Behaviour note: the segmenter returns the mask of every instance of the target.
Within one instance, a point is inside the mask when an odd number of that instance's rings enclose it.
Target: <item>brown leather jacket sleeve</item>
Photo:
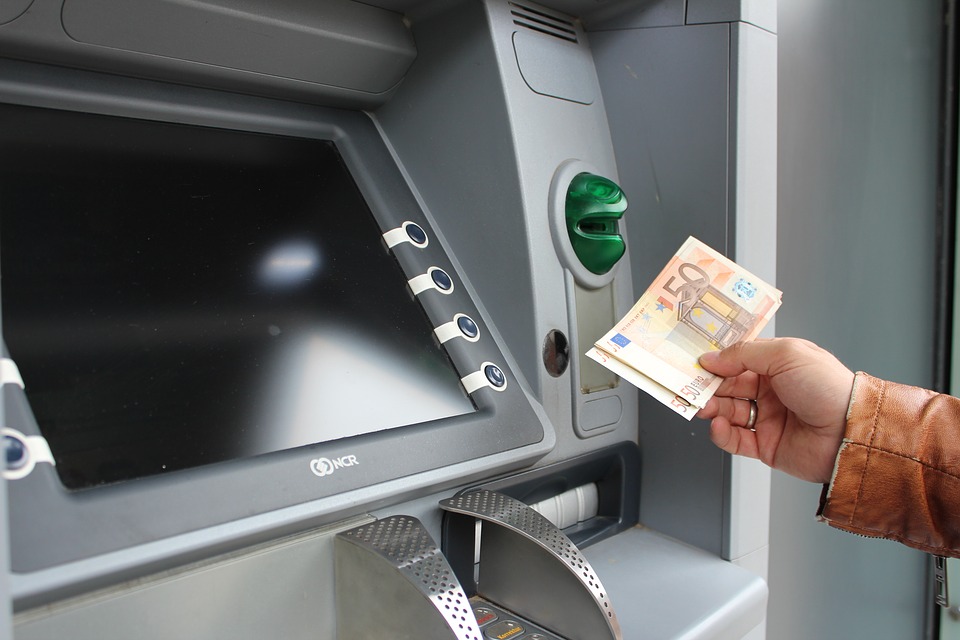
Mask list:
[[[936,555],[960,557],[960,399],[922,389],[881,380],[860,372],[856,376],[843,439],[832,479],[825,491],[818,517],[832,526],[861,535],[890,539]]]

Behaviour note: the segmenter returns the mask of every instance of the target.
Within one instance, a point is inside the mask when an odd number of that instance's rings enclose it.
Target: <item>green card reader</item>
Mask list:
[[[565,208],[566,227],[573,250],[579,260],[590,272],[599,275],[609,272],[625,252],[625,242],[619,230],[619,222],[627,206],[626,197],[618,185],[609,179],[585,172],[575,176],[567,189]]]

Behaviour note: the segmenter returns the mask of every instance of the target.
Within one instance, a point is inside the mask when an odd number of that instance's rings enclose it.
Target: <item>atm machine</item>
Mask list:
[[[775,5],[736,0],[516,0],[10,0],[0,7],[0,247],[4,444],[2,638],[192,638],[762,638],[767,593],[764,577],[769,475],[710,446],[702,423],[686,423],[581,354],[625,312],[687,235],[694,234],[769,280],[775,277]]]

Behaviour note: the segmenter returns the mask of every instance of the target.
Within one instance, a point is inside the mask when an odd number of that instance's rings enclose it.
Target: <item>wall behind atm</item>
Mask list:
[[[777,334],[804,336],[835,352],[849,367],[908,384],[932,385],[933,319],[940,26],[940,0],[779,0],[779,107],[778,284],[784,293],[784,304],[777,317]],[[768,639],[781,640],[848,637],[882,639],[921,638],[929,606],[924,598],[926,556],[893,543],[853,537],[814,521],[820,488],[775,472],[772,487]]]

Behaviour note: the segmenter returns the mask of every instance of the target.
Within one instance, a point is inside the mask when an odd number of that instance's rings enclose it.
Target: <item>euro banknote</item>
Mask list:
[[[739,342],[755,339],[780,306],[783,293],[695,238],[689,237],[627,314],[593,346],[587,355],[689,420],[714,394],[722,379],[703,369],[698,362],[700,356],[710,350],[718,350]]]

